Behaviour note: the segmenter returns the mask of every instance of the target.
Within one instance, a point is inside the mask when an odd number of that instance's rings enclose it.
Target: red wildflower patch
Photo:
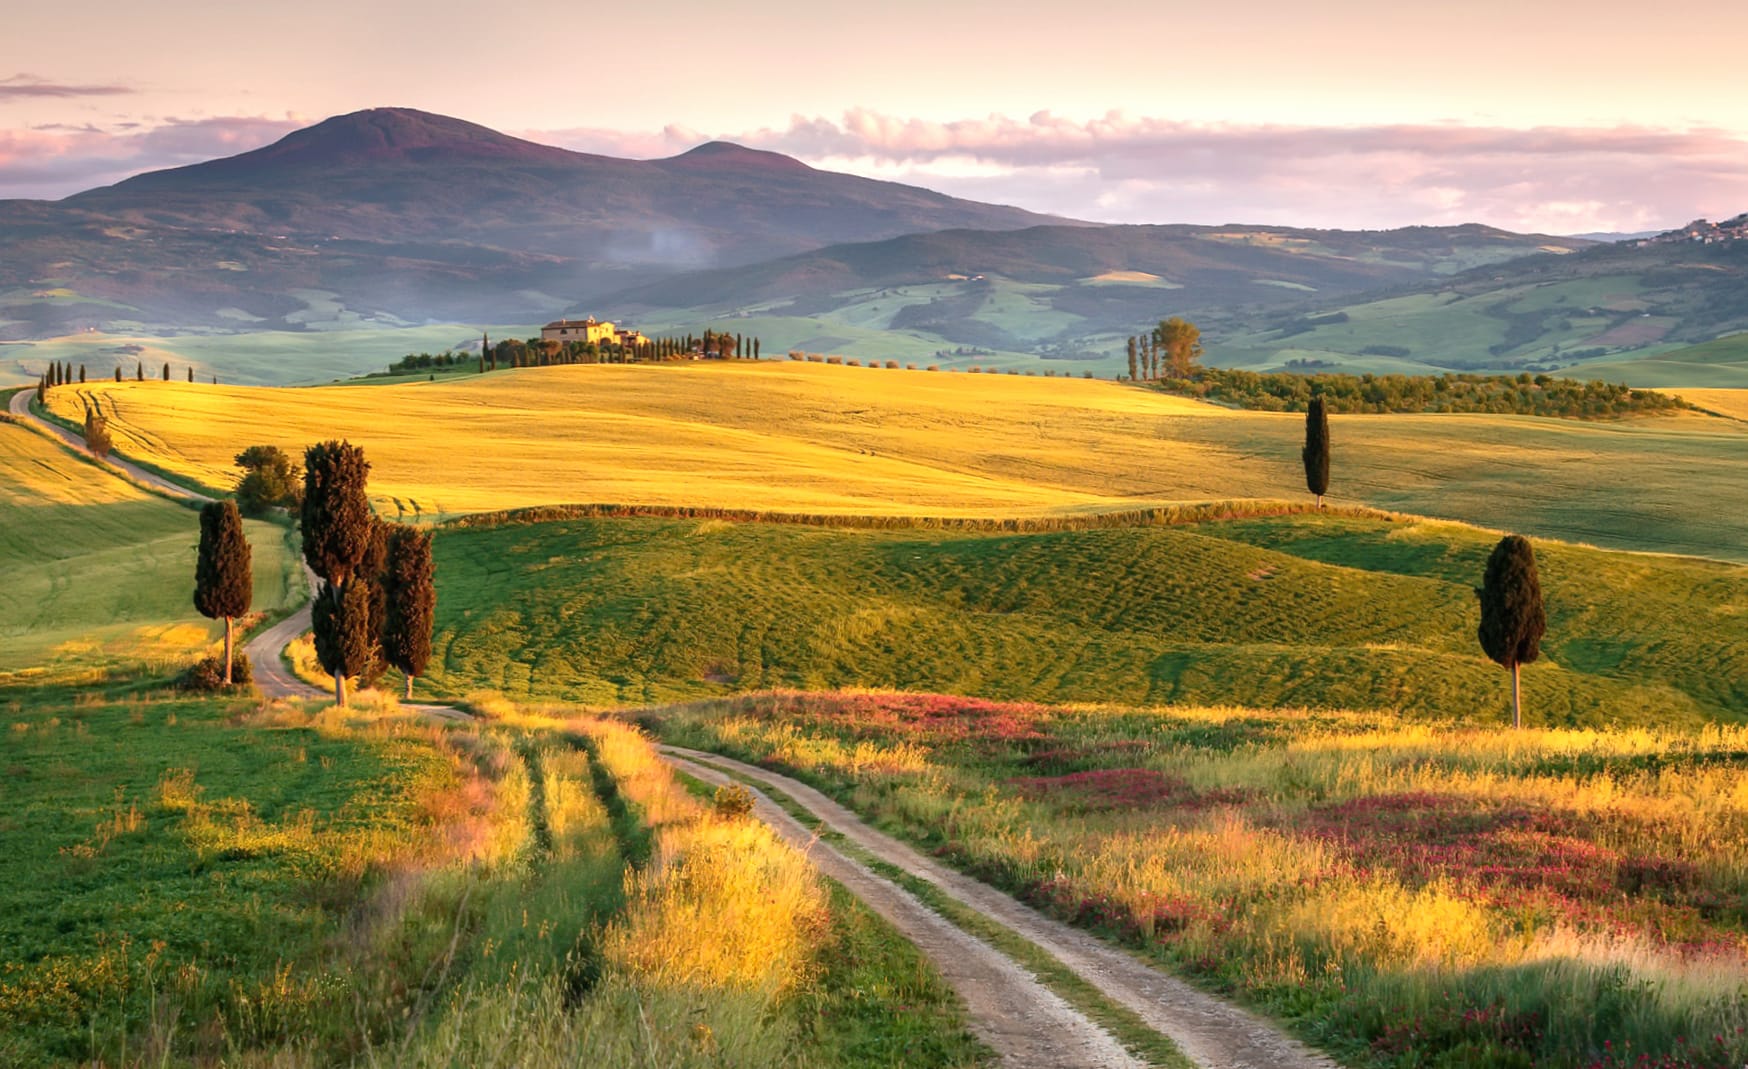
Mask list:
[[[1162,940],[1171,938],[1199,922],[1221,931],[1230,924],[1217,906],[1185,897],[1166,898],[1143,896],[1139,903],[1126,903],[1104,894],[1086,892],[1066,876],[1059,875],[1022,888],[1021,898],[1045,912],[1069,923],[1113,931],[1132,941],[1142,942],[1149,938]]]
[[[1185,808],[1206,808],[1214,805],[1243,803],[1249,793],[1238,789],[1219,789],[1199,793],[1184,780],[1153,769],[1118,768],[1091,770],[1050,777],[1026,777],[1013,779],[1008,782],[1021,793],[1032,798],[1062,797],[1072,805],[1092,809],[1120,809],[1166,806]]]
[[[1007,703],[945,695],[888,693],[864,695],[830,696],[808,702],[808,711],[831,726],[863,737],[892,735],[919,736],[927,742],[950,742],[971,741],[994,744],[1041,741],[1046,737],[1040,727],[1046,710],[1031,703]]]

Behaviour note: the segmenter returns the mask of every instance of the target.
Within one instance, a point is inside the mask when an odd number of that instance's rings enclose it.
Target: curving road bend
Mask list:
[[[34,396],[34,390],[22,389],[12,395],[9,405],[9,414],[48,433],[69,448],[99,464],[123,475],[131,481],[158,492],[181,499],[203,503],[215,500],[163,478],[113,454],[102,460],[90,456],[82,436],[40,416],[30,409],[30,402]]]
[[[718,755],[676,747],[663,747],[663,753],[678,762],[706,762],[782,792],[846,839],[876,857],[934,885],[953,898],[1041,947],[1110,999],[1140,1016],[1149,1026],[1172,1039],[1188,1058],[1209,1069],[1337,1069],[1337,1063],[1291,1038],[1264,1019],[1165,974],[1089,934],[1049,918],[1004,893],[933,861],[909,846],[868,826],[851,812],[822,793],[794,779]]]

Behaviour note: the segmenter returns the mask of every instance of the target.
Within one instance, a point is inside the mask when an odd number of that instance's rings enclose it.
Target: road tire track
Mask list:
[[[1209,1069],[1337,1069],[1338,1063],[1287,1035],[1270,1022],[1162,972],[1087,933],[1051,919],[990,886],[937,863],[911,847],[868,826],[852,812],[805,783],[733,759],[679,747],[661,747],[663,754],[694,765],[704,762],[780,791],[850,842],[874,856],[932,884],[964,906],[997,922],[1043,949],[1108,998],[1139,1016],[1146,1024],[1176,1042],[1186,1056]]]

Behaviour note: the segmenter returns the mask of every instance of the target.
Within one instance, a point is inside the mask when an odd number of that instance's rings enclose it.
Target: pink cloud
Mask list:
[[[1257,222],[1352,228],[1480,222],[1513,229],[1565,232],[1659,229],[1702,215],[1717,218],[1748,209],[1748,141],[1716,129],[1546,127],[1527,129],[1449,125],[1310,126],[1197,124],[1114,112],[1085,121],[1042,111],[1020,119],[1001,115],[940,122],[855,108],[836,119],[795,114],[785,124],[738,131],[706,132],[675,124],[654,131],[622,131],[593,127],[515,132],[520,136],[581,151],[636,158],[671,156],[715,137],[788,153],[814,164],[1073,217],[1118,222]],[[0,132],[0,196],[59,196],[153,168],[175,166],[259,147],[304,124],[297,118],[226,117],[97,127],[48,127]]]
[[[0,102],[16,99],[65,98],[123,95],[135,92],[131,88],[119,85],[58,83],[32,75],[23,73],[0,80]]]

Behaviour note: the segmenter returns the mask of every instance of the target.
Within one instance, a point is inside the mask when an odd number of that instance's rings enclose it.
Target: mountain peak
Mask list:
[[[806,164],[792,157],[772,151],[753,149],[729,141],[715,140],[700,145],[684,153],[658,162],[665,166],[694,170],[726,171],[731,170],[777,173],[804,173],[814,170]]]

